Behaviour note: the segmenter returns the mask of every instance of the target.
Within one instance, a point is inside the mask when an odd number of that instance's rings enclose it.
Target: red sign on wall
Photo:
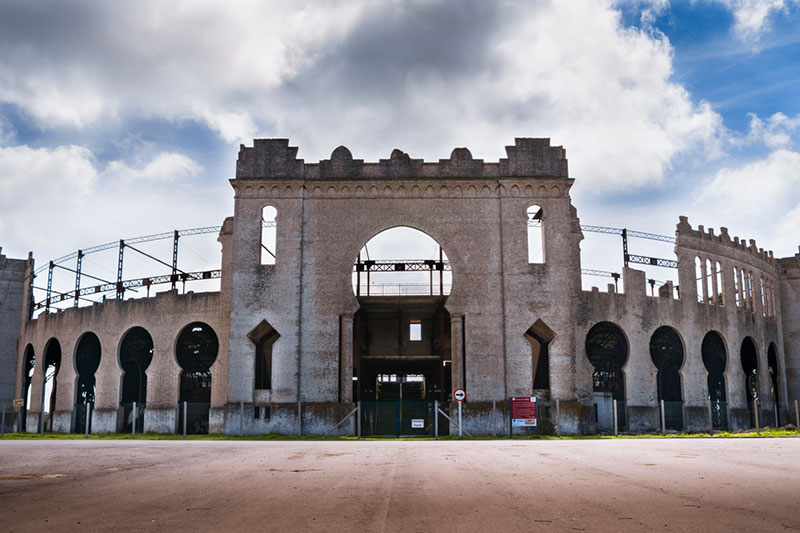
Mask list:
[[[536,397],[511,397],[511,415],[513,427],[533,427],[537,426],[537,406]]]

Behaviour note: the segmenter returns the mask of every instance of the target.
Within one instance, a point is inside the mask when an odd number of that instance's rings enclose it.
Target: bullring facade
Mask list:
[[[127,430],[137,423],[142,431],[179,432],[186,412],[196,431],[235,434],[356,432],[354,419],[335,427],[357,404],[396,400],[397,382],[402,400],[448,402],[454,389],[465,389],[464,428],[473,434],[501,434],[510,431],[505,407],[510,396],[536,396],[547,421],[541,429],[570,433],[609,432],[615,404],[619,426],[632,432],[658,430],[665,416],[674,429],[742,428],[786,423],[794,415],[793,400],[800,396],[800,255],[779,260],[750,242],[691,225],[682,216],[674,232],[679,285],[668,283],[649,295],[644,271],[624,267],[621,290],[581,290],[581,226],[571,198],[565,151],[543,139],[519,138],[499,162],[483,162],[463,147],[432,164],[395,150],[389,159],[367,164],[339,146],[328,160],[306,164],[285,139],[258,139],[240,150],[234,180],[235,212],[220,227],[221,279],[219,292],[161,292],[150,298],[116,299],[32,317],[30,311],[33,260],[1,259],[4,357],[2,399],[26,398],[27,408],[19,410],[27,432],[47,428],[56,431],[83,431],[89,411],[92,432]],[[378,262],[362,258],[361,249],[377,234],[396,227],[410,227],[431,237],[441,246],[440,256],[418,261]],[[411,294],[370,294],[369,274],[378,269],[429,271],[430,291]],[[529,252],[531,227],[537,228],[541,251],[535,259]]]

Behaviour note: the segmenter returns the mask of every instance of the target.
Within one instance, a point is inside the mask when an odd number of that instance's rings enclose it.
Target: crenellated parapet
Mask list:
[[[734,253],[743,252],[752,255],[754,259],[762,261],[774,267],[776,262],[772,251],[759,248],[754,239],[747,240],[736,237],[731,238],[726,227],[721,227],[718,235],[713,228],[705,229],[703,225],[699,225],[695,231],[690,224],[687,216],[680,216],[676,231],[676,244],[678,248],[689,248],[694,250],[711,252],[721,256],[729,256]]]
[[[352,180],[433,179],[507,178],[568,178],[568,168],[565,149],[551,146],[549,138],[517,138],[514,145],[506,147],[507,158],[502,158],[495,163],[473,158],[469,149],[463,147],[455,148],[448,159],[440,159],[437,163],[412,158],[400,149],[393,150],[389,159],[382,159],[375,163],[366,163],[361,159],[355,159],[348,148],[340,146],[334,150],[329,159],[314,163],[307,163],[297,157],[297,147],[289,146],[289,139],[256,139],[252,148],[241,145],[237,164],[236,179],[256,179]]]

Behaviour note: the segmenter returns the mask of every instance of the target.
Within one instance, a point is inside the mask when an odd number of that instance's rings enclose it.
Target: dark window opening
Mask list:
[[[550,390],[549,369],[549,344],[555,337],[555,333],[539,318],[524,335],[531,347],[533,376],[533,389]]]
[[[780,425],[781,421],[780,412],[780,403],[778,381],[779,370],[777,356],[777,349],[774,343],[770,343],[768,350],[768,368],[770,379],[771,391],[775,413],[775,419],[776,427]]]
[[[212,375],[210,369],[217,357],[219,345],[218,339],[213,329],[206,324],[198,322],[187,325],[181,332],[176,343],[176,358],[182,369],[180,380],[180,403],[187,402],[186,409],[186,425],[188,434],[207,434],[209,429],[208,424],[211,396]],[[179,409],[179,427],[183,427],[183,409]]]
[[[275,342],[280,336],[277,332],[266,320],[262,320],[256,328],[247,335],[255,343],[254,388],[257,390],[270,390],[272,387],[271,376],[272,378],[272,358],[273,346]]]
[[[93,404],[95,400],[95,373],[99,367],[101,355],[101,346],[98,337],[93,333],[87,332],[81,338],[78,344],[75,356],[75,365],[78,375],[76,390],[74,433],[83,433],[86,429],[86,404]],[[91,417],[89,423],[91,427]]]
[[[755,426],[754,409],[753,402],[759,402],[759,388],[758,371],[757,350],[754,342],[750,337],[746,337],[742,343],[740,353],[741,362],[745,377],[745,381],[744,385],[747,399],[747,403],[751,418],[751,425]]]
[[[624,376],[622,370],[628,356],[628,343],[622,331],[615,325],[609,322],[601,322],[592,327],[587,334],[586,343],[586,354],[594,367],[593,380],[593,391],[598,392],[608,392],[612,394],[612,398],[624,402],[625,396]]]
[[[60,343],[55,339],[50,339],[46,345],[44,357],[44,374],[45,378],[43,384],[43,397],[47,398],[47,402],[45,406],[45,412],[48,414],[46,431],[52,431],[56,405],[57,391],[57,375],[60,368],[61,360],[61,350]]]
[[[706,334],[702,342],[701,350],[703,362],[708,374],[707,380],[709,399],[711,403],[712,415],[712,428],[718,430],[726,430],[728,426],[727,421],[727,414],[726,393],[724,372],[727,365],[727,356],[724,342],[718,333],[712,331]]]
[[[119,358],[123,373],[120,405],[121,409],[121,416],[119,425],[122,432],[130,432],[133,427],[133,402],[137,403],[136,418],[136,426],[137,432],[143,432],[144,411],[147,395],[147,377],[146,370],[152,361],[153,355],[153,341],[149,333],[143,327],[134,327],[124,337],[120,346]]]

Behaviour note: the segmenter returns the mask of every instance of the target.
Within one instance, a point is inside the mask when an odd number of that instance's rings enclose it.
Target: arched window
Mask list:
[[[747,282],[746,286],[747,290],[747,300],[749,304],[749,309],[752,313],[754,310],[753,287],[753,276],[752,271],[747,271]]]
[[[766,298],[767,298],[765,285],[763,276],[759,278],[760,282],[761,301],[762,309],[761,307],[762,316],[767,317],[767,302]]]
[[[201,322],[195,322],[186,326],[179,335],[176,344],[176,359],[181,369],[179,388],[179,399],[181,403],[186,402],[186,421],[187,433],[194,434],[207,434],[209,430],[209,413],[210,409],[212,376],[210,369],[217,357],[219,345],[217,335],[209,325]],[[178,420],[178,428],[182,430],[184,410],[181,405]]]
[[[711,403],[713,429],[724,430],[728,428],[727,419],[726,391],[724,374],[727,364],[727,356],[724,343],[720,335],[714,331],[709,331],[703,339],[701,349],[703,362],[708,374],[707,379],[709,399]]]
[[[711,259],[706,259],[705,263],[706,285],[706,302],[709,304],[715,304],[714,291],[714,271]]]
[[[593,381],[594,400],[596,421],[598,431],[613,431],[613,410],[614,400],[625,402],[625,383],[622,368],[627,360],[629,348],[627,340],[620,328],[611,322],[600,322],[591,328],[587,334],[585,344],[586,354],[594,369],[592,377]],[[617,404],[617,411],[619,427],[627,427],[626,412],[624,405]]]
[[[545,250],[543,220],[543,209],[538,205],[533,205],[527,208],[528,250],[528,259],[529,263],[536,263],[538,264],[545,263]]]
[[[724,289],[723,278],[722,265],[718,260],[715,264],[716,293],[716,301],[718,305],[724,305]]]
[[[683,363],[684,357],[683,344],[677,332],[669,326],[661,326],[653,334],[650,341],[650,352],[651,358],[657,369],[657,396],[659,401],[664,401],[664,410],[665,426],[670,429],[679,430],[683,429],[681,377],[679,371]]]
[[[143,432],[144,414],[144,408],[147,396],[147,376],[146,371],[152,361],[154,351],[152,338],[145,328],[136,326],[127,332],[120,343],[119,354],[119,363],[123,371],[120,404],[122,415],[118,423],[120,432],[130,432],[135,421],[137,432]],[[133,402],[137,402],[136,420],[133,419]]]
[[[254,385],[254,389],[259,390],[270,390],[272,387],[271,376],[272,378],[272,359],[273,345],[280,335],[266,320],[262,320],[248,335],[250,339],[255,345]]]
[[[531,347],[532,352],[533,389],[550,389],[549,370],[549,343],[555,338],[555,334],[551,328],[544,323],[541,319],[538,319],[527,331],[524,335]]]
[[[95,401],[95,373],[99,367],[101,356],[101,346],[98,338],[93,332],[87,332],[80,337],[75,354],[75,367],[78,374],[75,396],[74,433],[84,433],[86,429],[87,417],[87,403],[90,410]],[[88,430],[91,432],[91,422]]]
[[[24,410],[21,421],[21,430],[22,432],[26,431],[26,426],[27,410],[30,409],[31,387],[31,383],[35,368],[35,353],[32,345],[28,344],[24,352],[23,379],[22,393],[24,401]]]
[[[734,266],[733,269],[733,273],[735,297],[736,308],[741,308],[742,304],[741,300],[740,287],[739,275],[739,271],[738,267]]]
[[[702,261],[697,255],[695,258],[696,279],[697,299],[701,303],[705,302],[704,290],[704,286],[703,265]]]
[[[779,370],[777,354],[777,348],[774,342],[771,342],[768,348],[768,369],[770,377],[771,392],[775,414],[775,419],[776,427],[780,426],[780,400],[778,382]]]
[[[758,361],[757,350],[754,342],[751,337],[746,337],[742,343],[740,353],[741,363],[745,378],[745,383],[744,383],[748,407],[751,415],[751,424],[755,424],[753,408],[753,402],[759,402],[759,396]]]
[[[277,229],[276,224],[277,210],[272,206],[264,206],[261,212],[261,229],[260,252],[260,264],[265,265],[274,265],[276,261],[276,243]]]
[[[57,339],[51,338],[46,344],[44,356],[44,371],[43,396],[46,400],[44,412],[49,413],[47,430],[52,431],[53,423],[53,415],[55,414],[57,393],[57,375],[60,368],[62,352],[60,344]]]

